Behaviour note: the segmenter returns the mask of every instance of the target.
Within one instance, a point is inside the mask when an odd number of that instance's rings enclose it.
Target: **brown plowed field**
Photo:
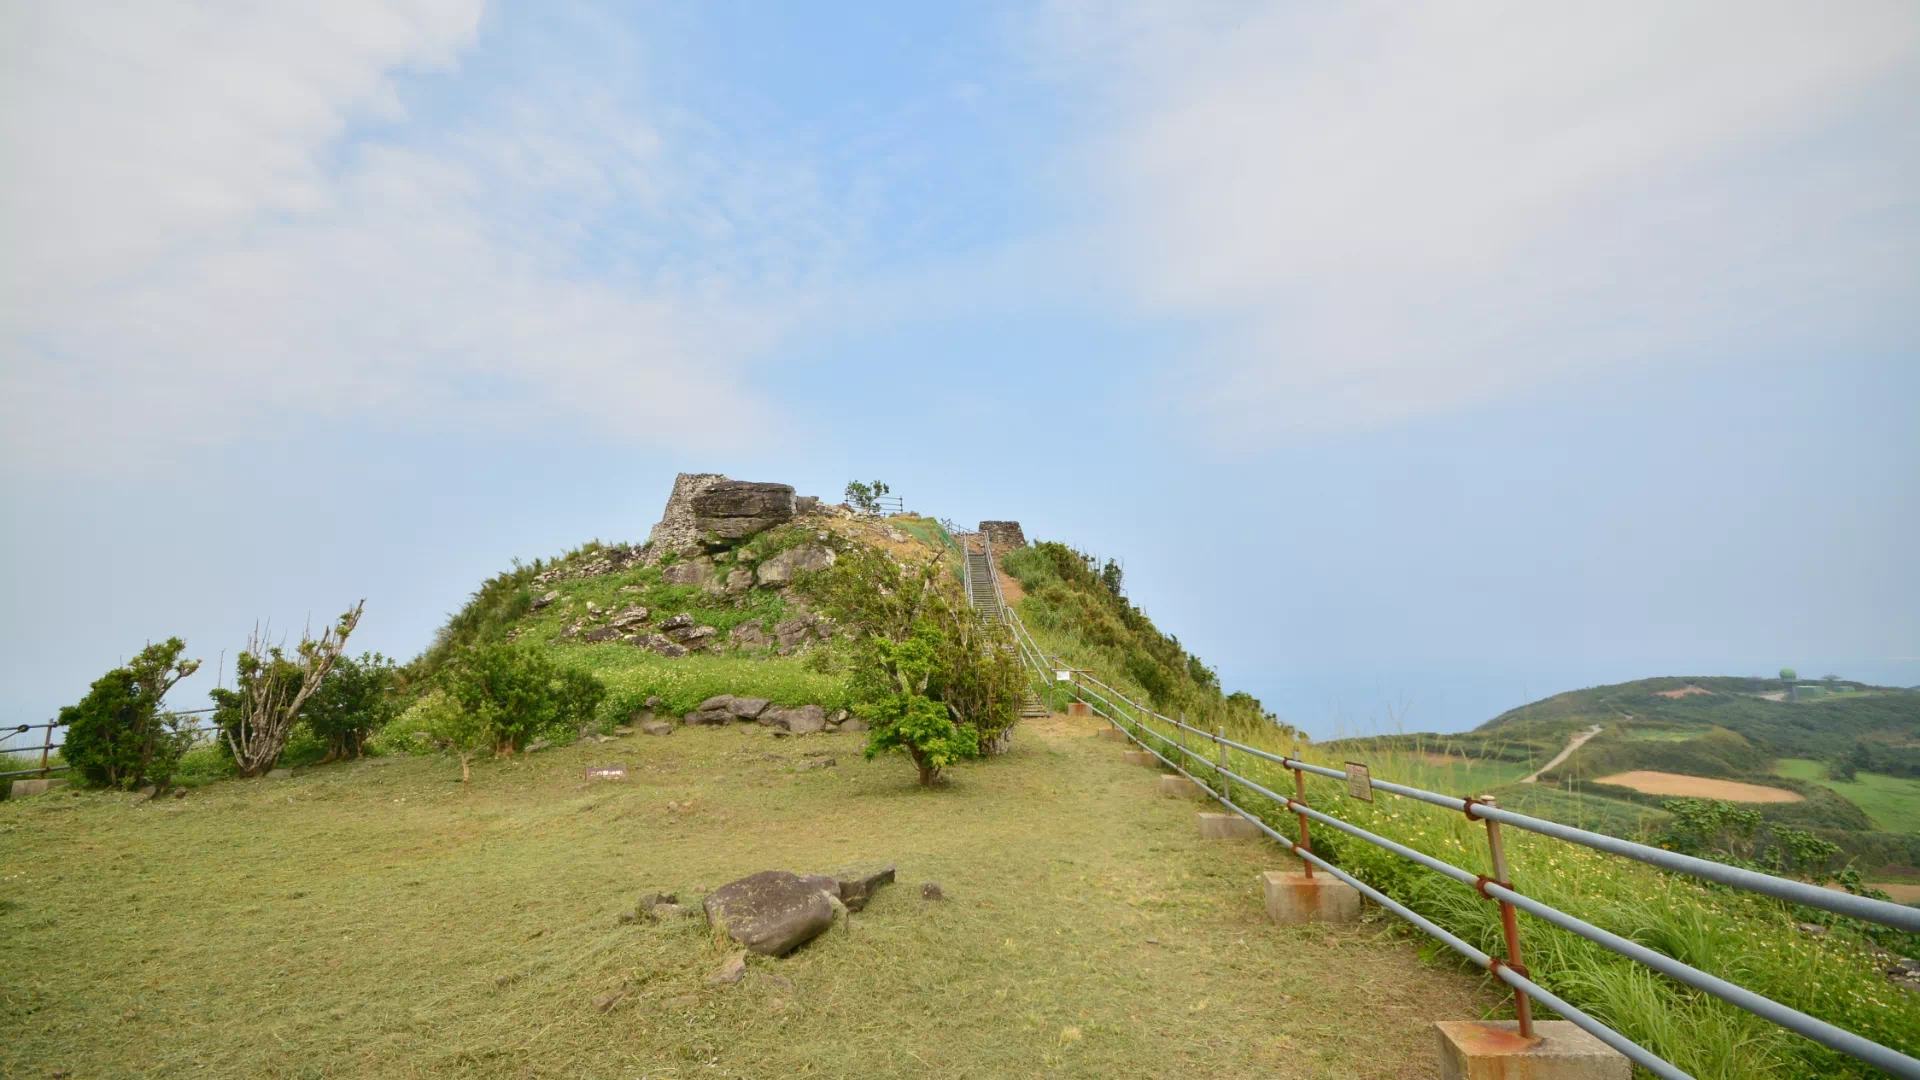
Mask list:
[[[1625,787],[1648,794],[1717,799],[1744,802],[1791,802],[1804,801],[1804,797],[1793,791],[1767,786],[1648,770],[1635,770],[1600,778],[1595,782]]]

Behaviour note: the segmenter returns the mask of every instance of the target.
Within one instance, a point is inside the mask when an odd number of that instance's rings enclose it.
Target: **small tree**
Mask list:
[[[181,716],[160,712],[165,695],[175,684],[198,669],[200,661],[181,659],[186,645],[180,638],[171,638],[159,645],[149,644],[128,665],[111,670],[91,685],[88,695],[78,703],[61,709],[57,722],[67,728],[62,755],[87,785],[136,789],[151,781],[163,789],[170,785],[173,770],[192,740]]]
[[[367,738],[391,719],[395,711],[393,691],[397,676],[396,664],[379,653],[363,653],[359,659],[341,656],[305,706],[302,715],[314,735],[329,742],[325,762],[364,755]]]
[[[463,709],[443,692],[435,691],[422,701],[422,728],[435,743],[443,747],[458,759],[462,768],[461,783],[469,783],[471,774],[470,767],[473,758],[495,744],[497,735],[484,716]]]
[[[1117,561],[1110,559],[1105,563],[1100,572],[1100,580],[1114,597],[1122,596],[1124,571],[1122,567]]]
[[[853,508],[867,514],[879,514],[880,498],[890,493],[889,485],[877,480],[869,484],[854,481],[848,484],[845,491],[845,499]]]
[[[443,672],[442,687],[452,702],[491,732],[496,755],[519,751],[540,734],[589,724],[605,694],[604,684],[588,673],[558,666],[540,651],[507,643],[470,650],[453,660]]]
[[[944,636],[936,629],[923,623],[906,642],[896,643],[877,638],[872,643],[880,667],[895,689],[890,693],[858,705],[855,711],[872,725],[864,756],[869,760],[886,751],[901,750],[908,754],[918,769],[920,784],[931,787],[941,782],[943,770],[953,762],[980,754],[979,732],[974,726],[955,723],[947,706],[927,696]]]
[[[285,654],[281,646],[268,644],[262,629],[257,625],[245,650],[238,657],[231,724],[222,731],[242,777],[259,777],[274,768],[305,703],[317,692],[338,660],[365,607],[362,599],[317,639],[305,632],[292,657]]]

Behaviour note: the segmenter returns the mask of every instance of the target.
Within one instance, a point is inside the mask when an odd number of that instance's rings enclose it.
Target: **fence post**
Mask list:
[[[1231,801],[1230,780],[1227,775],[1227,752],[1224,740],[1224,726],[1217,726],[1217,733],[1215,739],[1218,750],[1221,789],[1223,801]]]
[[[48,761],[50,753],[52,731],[56,725],[53,721],[46,724],[46,733],[43,745],[40,778],[45,779],[48,774]]]
[[[1304,771],[1296,767],[1292,770],[1295,778],[1297,813],[1301,848],[1308,853],[1312,851],[1309,833],[1308,817],[1303,808],[1307,805],[1304,778]],[[1310,879],[1313,877],[1313,865],[1310,860],[1302,859],[1303,877]],[[1299,749],[1296,743],[1295,757],[1297,760]]]
[[[1502,926],[1507,956],[1505,964],[1524,976],[1528,973],[1522,962],[1516,911],[1512,904],[1503,899],[1499,901]],[[1494,881],[1507,889],[1512,887],[1500,824],[1490,818],[1486,820]],[[1514,992],[1519,1032],[1522,1038],[1533,1038],[1533,1029],[1529,997],[1517,988]],[[1496,805],[1495,800],[1489,796],[1474,801],[1491,806]]]
[[[1190,767],[1189,754],[1186,747],[1185,730],[1186,717],[1183,710],[1179,715],[1179,726],[1176,730],[1178,741],[1181,751],[1181,767],[1183,771]]]

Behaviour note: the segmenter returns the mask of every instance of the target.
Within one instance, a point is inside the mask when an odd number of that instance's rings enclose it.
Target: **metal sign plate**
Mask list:
[[[589,781],[598,780],[609,780],[626,781],[628,777],[626,766],[588,766],[585,771],[585,779]]]
[[[1362,763],[1349,761],[1344,763],[1349,797],[1369,802],[1373,802],[1373,791],[1371,787],[1368,766]]]

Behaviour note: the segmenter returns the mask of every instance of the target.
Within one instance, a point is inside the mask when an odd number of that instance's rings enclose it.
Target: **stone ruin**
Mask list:
[[[1028,546],[1019,521],[981,521],[978,530],[987,537],[995,551],[1005,551]]]
[[[661,520],[653,526],[649,538],[651,561],[670,551],[693,555],[704,549],[709,537],[734,543],[821,509],[818,497],[796,496],[794,488],[783,484],[732,480],[720,474],[678,474]]]

